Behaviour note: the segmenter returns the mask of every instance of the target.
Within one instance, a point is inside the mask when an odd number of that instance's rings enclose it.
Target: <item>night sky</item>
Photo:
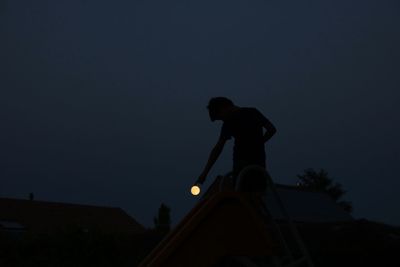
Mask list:
[[[145,226],[150,226],[160,204],[164,202],[171,207],[175,225],[197,200],[189,195],[189,187],[198,177],[219,134],[221,122],[210,123],[206,107],[209,97],[227,96],[240,106],[255,106],[274,123],[279,131],[267,145],[267,164],[276,183],[295,184],[297,175],[307,168],[324,169],[348,191],[344,199],[353,202],[355,218],[362,218],[400,225],[400,179],[399,174],[400,152],[400,4],[398,0],[311,1],[243,0],[121,0],[117,1],[91,0],[54,1],[0,0],[0,197],[26,198],[32,191],[39,200],[121,207]],[[208,179],[207,186],[216,175],[228,172],[231,166],[232,144],[228,144]]]

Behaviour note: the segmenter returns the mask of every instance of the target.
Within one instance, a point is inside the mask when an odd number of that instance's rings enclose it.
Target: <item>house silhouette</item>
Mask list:
[[[275,184],[275,188],[287,211],[293,221],[300,223],[331,223],[350,222],[354,221],[354,218],[334,201],[331,196],[324,192],[311,190],[295,186],[279,184]],[[264,197],[264,203],[268,208],[272,216],[276,220],[285,220],[284,215],[278,206],[276,201],[274,200],[272,192],[269,187]]]
[[[43,233],[49,233],[71,229],[78,229],[84,231],[99,231],[107,233],[115,233],[117,232],[139,234],[145,231],[144,227],[120,208],[72,204],[19,199],[5,198],[0,198],[0,231],[7,232],[11,232],[16,231],[20,232]]]

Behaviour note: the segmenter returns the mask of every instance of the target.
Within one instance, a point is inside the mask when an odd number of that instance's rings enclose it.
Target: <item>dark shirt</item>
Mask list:
[[[228,118],[225,119],[221,129],[220,138],[227,140],[233,137],[235,141],[234,146],[233,159],[234,165],[240,162],[245,162],[249,164],[260,164],[265,166],[265,155],[263,126],[270,126],[274,128],[270,121],[255,108],[248,108],[244,107],[236,110],[231,113]]]

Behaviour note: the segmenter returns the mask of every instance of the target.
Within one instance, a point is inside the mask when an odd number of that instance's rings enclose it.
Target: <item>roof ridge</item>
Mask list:
[[[73,203],[63,202],[58,202],[39,200],[34,200],[24,199],[14,198],[0,197],[0,201],[4,200],[7,201],[16,201],[29,203],[42,204],[58,205],[71,206],[78,206],[82,207],[99,208],[116,209],[120,209],[123,210],[119,207],[111,206],[105,206],[86,204]]]

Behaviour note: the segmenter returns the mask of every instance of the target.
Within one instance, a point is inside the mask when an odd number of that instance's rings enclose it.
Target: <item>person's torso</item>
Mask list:
[[[257,115],[257,110],[253,108],[240,108],[233,112],[224,122],[234,138],[235,141],[234,146],[234,153],[233,158],[237,160],[239,159],[250,160],[261,160],[265,158],[265,152],[263,138],[263,126],[261,121]]]

